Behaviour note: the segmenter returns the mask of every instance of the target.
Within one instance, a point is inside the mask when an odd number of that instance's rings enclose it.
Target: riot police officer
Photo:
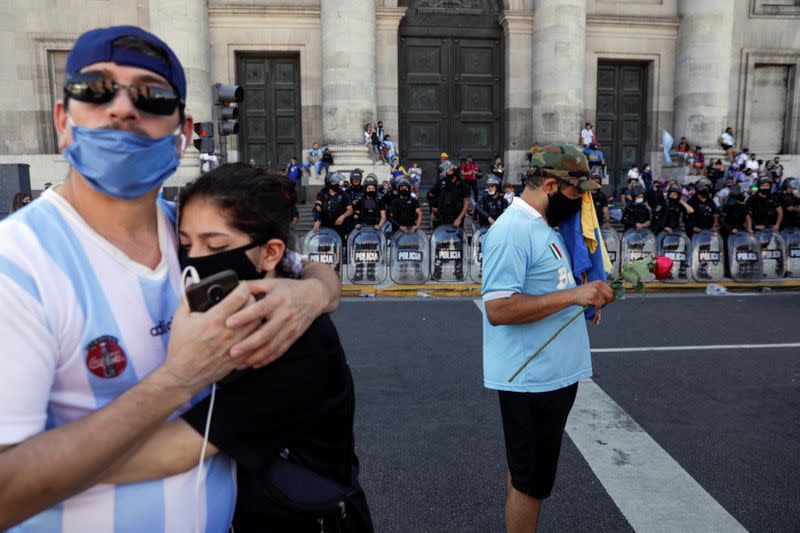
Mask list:
[[[475,207],[478,215],[480,227],[489,226],[503,213],[508,206],[507,202],[499,190],[499,180],[494,176],[487,178],[487,190],[482,194]]]
[[[608,197],[602,191],[600,187],[592,190],[591,192],[595,210],[599,226],[608,229],[612,228],[611,223],[610,213],[608,205]],[[602,175],[592,174],[590,170],[590,178],[594,180],[600,185],[602,184]]]
[[[399,230],[403,232],[410,231],[415,231],[420,228],[422,217],[422,210],[417,199],[411,196],[411,186],[408,178],[402,178],[397,181],[398,197],[392,200],[391,206],[389,210],[391,214],[390,220],[393,231]]]
[[[800,227],[800,190],[797,178],[786,178],[782,184],[782,192],[781,196],[783,211],[783,218],[781,225],[781,229],[793,227],[796,228]]]
[[[687,216],[689,212],[693,212],[693,208],[682,199],[682,188],[676,185],[672,185],[667,191],[667,197],[665,202],[658,207],[655,217],[658,231],[665,231],[670,234],[681,231],[681,221]]]
[[[744,187],[740,185],[735,185],[730,188],[730,192],[722,208],[721,228],[720,232],[726,242],[729,235],[742,231],[746,231],[747,227],[746,223],[747,215],[747,209],[745,205],[745,194]]]
[[[467,213],[469,206],[470,188],[464,184],[459,175],[457,167],[453,163],[446,162],[445,168],[438,183],[429,193],[428,200],[432,201],[431,205],[435,206],[435,216],[438,224],[451,224],[455,227],[460,227]]]
[[[358,199],[354,204],[354,216],[355,228],[359,229],[364,225],[372,225],[376,230],[380,230],[383,225],[386,221],[386,208],[383,199],[378,196],[377,187],[378,189],[377,180],[373,177],[367,177],[364,183],[364,187],[363,196]]]
[[[362,186],[362,179],[363,171],[357,168],[351,173],[350,182],[351,186],[347,189],[347,193],[355,209],[356,204],[364,197],[365,190],[365,186]],[[374,178],[374,175],[370,174]]]
[[[456,228],[460,228],[469,209],[470,188],[461,181],[457,167],[451,163],[444,166],[442,177],[439,182],[429,194],[429,198],[433,200],[436,210],[437,225],[449,224]],[[432,277],[439,280],[442,272],[442,264],[446,259],[442,259],[442,252],[452,246],[452,242],[436,242],[435,248],[434,271]],[[454,276],[459,280],[464,278],[462,260],[455,260]]]
[[[706,178],[701,178],[695,184],[695,193],[687,203],[691,210],[687,208],[686,229],[686,233],[691,237],[693,234],[705,229],[710,229],[716,231],[719,218],[718,209],[711,196],[712,185],[710,180]]]
[[[359,230],[364,226],[371,226],[379,232],[386,221],[386,209],[383,201],[378,195],[378,183],[374,177],[370,176],[364,180],[364,195],[355,204],[354,215],[355,229]],[[363,280],[365,264],[366,265],[367,280],[376,281],[376,260],[360,260],[354,250],[355,266],[356,266],[353,281],[359,281]],[[380,253],[380,240],[358,243],[358,252],[378,252],[377,257]]]
[[[651,224],[651,209],[645,199],[645,189],[639,185],[635,185],[630,192],[633,199],[632,204],[624,208],[622,221],[626,230],[633,228],[637,230],[649,228]]]
[[[758,180],[758,192],[750,197],[746,202],[747,214],[747,230],[750,232],[767,229],[778,232],[783,216],[783,209],[781,205],[781,199],[771,192],[772,183],[770,177],[763,177]]]
[[[346,241],[347,220],[353,213],[353,208],[350,197],[340,189],[342,180],[341,174],[333,173],[325,177],[326,186],[317,196],[313,213],[314,222],[313,229],[317,233],[321,227],[334,229],[342,237],[343,246]]]

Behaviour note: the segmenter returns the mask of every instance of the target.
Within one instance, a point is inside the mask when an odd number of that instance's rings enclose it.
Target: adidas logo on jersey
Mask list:
[[[161,320],[160,322],[150,329],[150,335],[154,337],[162,336],[168,334],[171,329],[172,319],[168,322]]]

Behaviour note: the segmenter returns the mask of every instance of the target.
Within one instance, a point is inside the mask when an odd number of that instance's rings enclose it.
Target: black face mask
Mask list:
[[[366,191],[365,193],[367,197],[375,197],[377,193],[377,191]]]
[[[199,257],[188,257],[186,250],[182,247],[179,248],[178,253],[179,262],[182,270],[190,266],[195,268],[201,280],[223,271],[228,270],[234,270],[240,280],[254,280],[263,278],[266,273],[258,271],[256,267],[245,252],[251,249],[264,244],[264,241],[257,241],[250,244],[234,249],[211,255]]]
[[[401,197],[405,197],[404,198],[409,196],[410,192],[408,189],[400,189],[399,193]]]
[[[557,226],[561,223],[569,219],[580,210],[582,202],[582,198],[573,200],[565,196],[560,190],[550,197],[546,209],[546,217],[548,222],[551,227]]]
[[[764,196],[768,195],[770,193],[770,189],[759,189],[759,193]]]
[[[330,184],[328,188],[332,191],[337,192],[340,190],[340,185],[338,184]]]

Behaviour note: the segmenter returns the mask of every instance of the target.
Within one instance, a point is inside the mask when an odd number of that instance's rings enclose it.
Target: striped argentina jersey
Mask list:
[[[88,226],[67,201],[50,189],[39,199],[0,222],[0,338],[4,339],[0,361],[0,444],[16,444],[36,434],[80,418],[106,405],[161,364],[165,358],[172,318],[180,297],[180,268],[177,260],[173,205],[159,200],[158,232],[162,261],[154,270],[132,261]],[[194,488],[197,468],[183,474],[156,481],[123,485],[98,485],[47,510],[10,530],[14,532],[193,532],[198,514],[206,532],[227,532],[235,502],[235,467],[230,459],[220,454],[206,462],[206,474],[198,502]]]

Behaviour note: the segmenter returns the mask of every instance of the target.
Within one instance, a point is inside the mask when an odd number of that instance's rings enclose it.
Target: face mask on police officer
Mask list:
[[[371,198],[376,196],[377,192],[374,188],[370,187],[370,189],[367,189],[365,193],[367,197],[369,197]]]
[[[580,210],[582,199],[571,199],[562,193],[560,189],[557,192],[549,196],[548,204],[546,210],[546,217],[550,226],[558,226],[558,224],[569,219]]]
[[[406,198],[409,196],[410,192],[411,191],[407,188],[400,188],[399,193],[401,197]]]

